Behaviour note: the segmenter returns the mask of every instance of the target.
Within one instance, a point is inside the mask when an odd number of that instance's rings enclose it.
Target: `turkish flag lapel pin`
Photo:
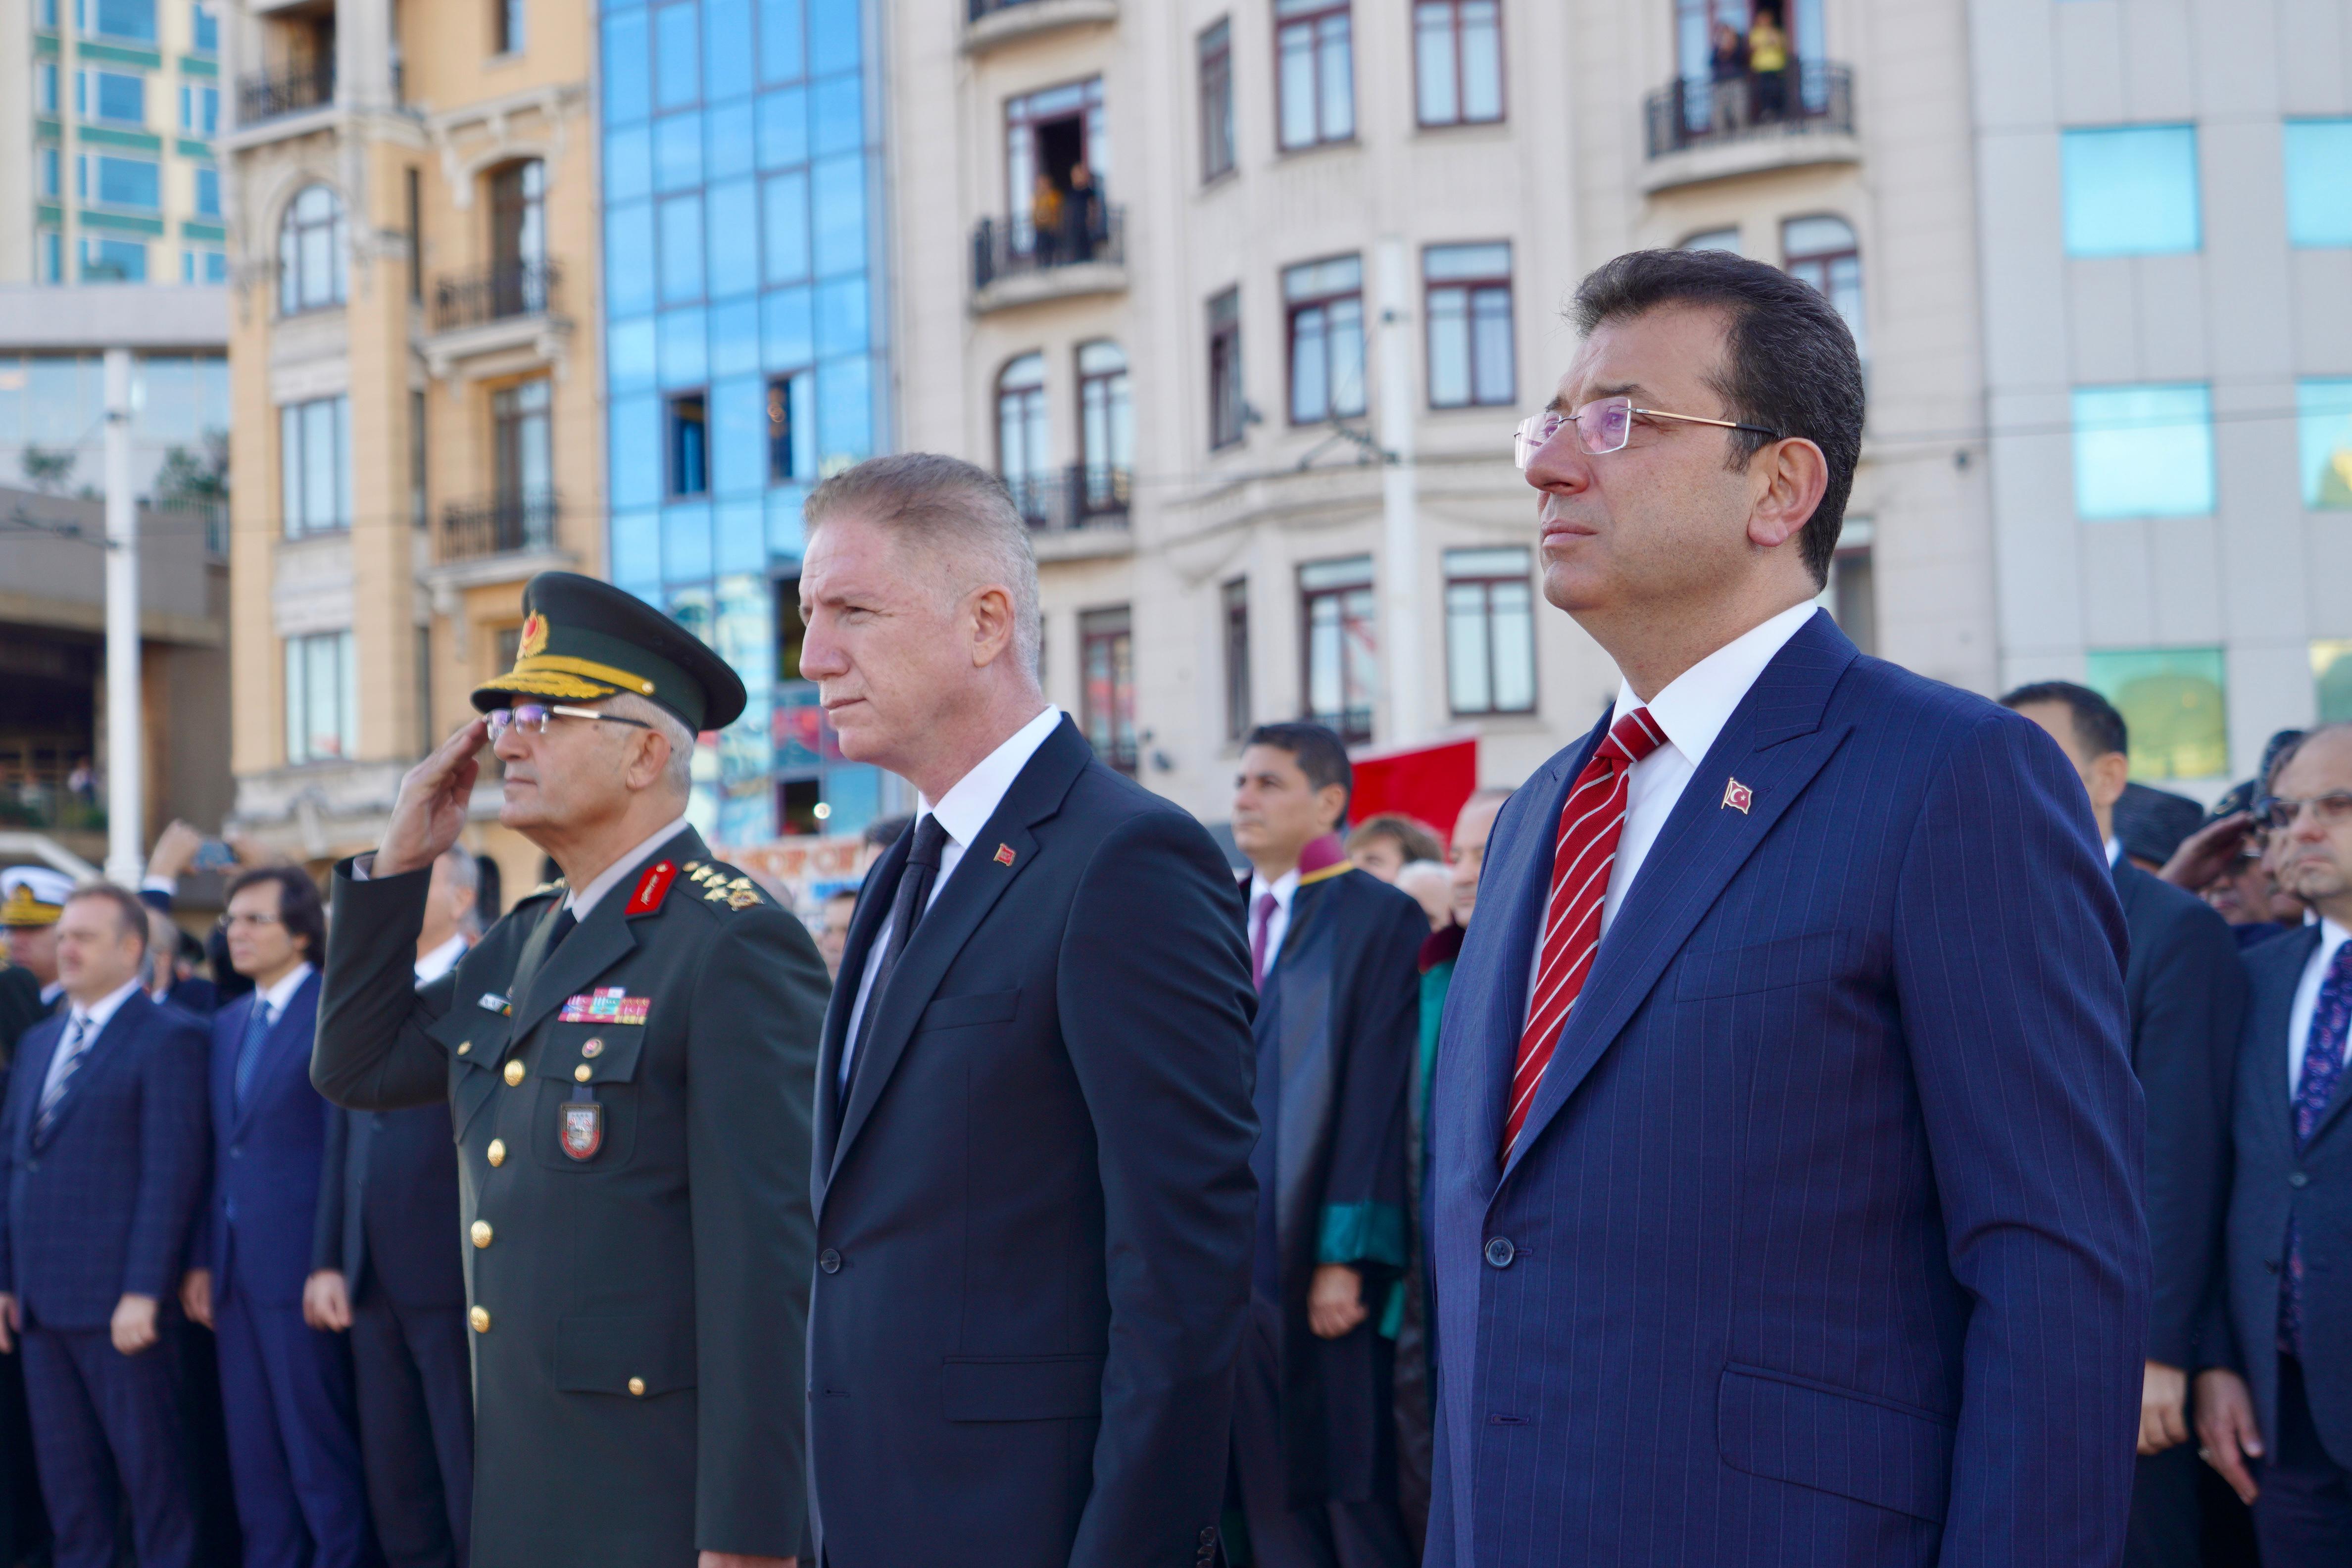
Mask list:
[[[1736,809],[1743,815],[1748,814],[1753,802],[1752,789],[1738,781],[1735,777],[1727,780],[1721,804],[1722,808]]]

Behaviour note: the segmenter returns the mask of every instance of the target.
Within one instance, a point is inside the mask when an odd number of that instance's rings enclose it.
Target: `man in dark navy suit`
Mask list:
[[[920,454],[869,460],[826,481],[809,499],[802,672],[816,681],[845,755],[901,773],[922,795],[919,817],[867,873],[822,1040],[813,1163],[819,1264],[809,1312],[810,1459],[819,1560],[835,1568],[928,1568],[976,1556],[1002,1568],[1184,1568],[1214,1561],[1237,1343],[1248,1291],[1253,1224],[1250,984],[1239,890],[1199,822],[1104,766],[1037,687],[1038,591],[1028,531],[1000,481],[961,460]]]
[[[349,1310],[328,1326],[349,1330],[362,1458],[376,1535],[390,1568],[462,1568],[468,1562],[472,1486],[472,1394],[467,1334],[457,1163],[450,1110],[446,1100],[396,1110],[331,1111],[312,1263],[315,1277],[331,1274],[341,1285]],[[434,861],[416,947],[415,983],[423,988],[449,973],[468,950],[479,866],[464,846],[452,846]]]
[[[1622,255],[1582,281],[1573,309],[1582,341],[1549,408],[1521,426],[1518,457],[1536,489],[1545,595],[1611,653],[1623,679],[1613,710],[1513,795],[1492,829],[1476,909],[1450,986],[1436,1072],[1429,1247],[1439,1317],[1439,1418],[1428,1563],[1434,1568],[1807,1564],[1807,1568],[2111,1568],[2123,1552],[2147,1339],[2148,1253],[2140,1207],[2141,1107],[2128,1054],[2121,911],[2080,782],[2050,738],[2015,713],[1861,655],[1814,602],[1832,561],[1864,429],[1864,378],[1851,335],[1828,300],[1773,267],[1721,252]]]
[[[2221,1287],[2197,1389],[2198,1434],[2208,1459],[2252,1505],[2263,1568],[2320,1568],[2352,1562],[2352,1124],[2344,1114],[2352,1096],[2347,1037],[2352,1036],[2352,724],[2315,727],[2284,754],[2254,813],[2269,838],[2267,856],[2281,888],[2306,901],[2319,920],[2245,952],[2252,994],[2237,1057],[2232,1121],[2234,1160]]]
[[[186,1568],[195,1561],[196,1522],[164,1321],[204,1183],[206,1154],[202,1026],[149,1000],[139,986],[148,930],[143,907],[125,889],[97,884],[66,897],[57,928],[57,957],[68,1006],[26,1035],[0,1121],[0,1350],[19,1329],[42,1491],[56,1535],[56,1568],[111,1568],[122,1547],[117,1534],[125,1500],[142,1568]]]
[[[1247,924],[1258,994],[1255,1105],[1261,1131],[1253,1161],[1259,1194],[1249,1320],[1236,1378],[1233,1487],[1254,1568],[1407,1568],[1418,1560],[1400,1511],[1394,1356],[1407,1259],[1408,1097],[1417,1044],[1418,952],[1430,932],[1426,914],[1412,897],[1353,866],[1336,829],[1345,816],[1353,774],[1339,737],[1313,723],[1276,723],[1254,730],[1240,756],[1233,807],[1234,841],[1252,863]]]
[[[2048,681],[2018,688],[2000,698],[2002,705],[2035,721],[2058,743],[2083,779],[2125,913],[2130,949],[2125,984],[2130,1010],[2132,1059],[2147,1108],[2145,1192],[2153,1272],[2148,1356],[2144,1379],[2132,1516],[2124,1561],[2127,1568],[2198,1568],[2205,1532],[2200,1499],[2200,1469],[2191,1447],[2188,1385],[2219,1252],[2227,1191],[2229,1089],[2247,986],[2230,926],[2200,900],[2133,865],[2116,831],[2115,810],[2126,781],[2128,732],[2122,714],[2101,694],[2071,682]]]
[[[310,1084],[310,1067],[320,986],[311,957],[324,946],[324,917],[314,883],[297,867],[268,867],[243,872],[229,887],[226,927],[232,963],[255,987],[220,1012],[213,1022],[210,1079],[215,1176],[198,1263],[183,1284],[188,1314],[215,1330],[230,1462],[247,1568],[355,1568],[373,1557],[346,1347],[330,1330],[349,1324],[349,1308],[340,1276],[317,1277],[311,1268],[331,1107]]]

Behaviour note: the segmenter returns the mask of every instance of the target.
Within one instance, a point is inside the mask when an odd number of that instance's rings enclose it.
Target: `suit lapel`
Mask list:
[[[630,923],[624,912],[642,868],[633,868],[630,875],[605,891],[587,916],[541,963],[523,994],[513,996],[514,1014],[508,1038],[509,1055],[520,1050],[540,1022],[562,1001],[613,966],[638,945]],[[675,865],[709,857],[699,835],[690,828],[666,842],[641,864],[646,867],[666,858]],[[693,890],[688,881],[683,890],[673,882],[668,897],[678,897]],[[544,920],[557,919],[551,911]]]
[[[2282,1155],[2291,1159],[2296,1152],[2292,1116],[2296,1084],[2288,1072],[2286,1049],[2291,1029],[2293,1002],[2298,981],[2321,937],[2315,924],[2279,936],[2250,956],[2258,978],[2251,989],[2248,1026],[2254,1050],[2250,1067],[2257,1081],[2247,1092],[2266,1133]],[[2277,984],[2266,986],[2260,982],[2261,959],[2274,947],[2293,952],[2292,961],[2284,963]]]
[[[839,1138],[843,1108],[840,1088],[841,1066],[849,1018],[880,927],[887,916],[891,900],[879,895],[882,889],[895,889],[910,849],[911,831],[903,833],[869,868],[862,883],[845,947],[843,962],[829,1002],[821,1041],[814,1135],[819,1198],[833,1168]]]
[[[1003,894],[1036,860],[1037,843],[1029,827],[1054,813],[1091,756],[1091,749],[1066,716],[1018,774],[982,830],[976,836],[919,922],[887,985],[887,994],[868,997],[868,1005],[881,1007],[865,1044],[865,1058],[853,1063],[851,1090],[844,1112],[831,1171],[836,1173],[908,1046],[917,1022],[956,957]],[[1010,865],[995,853],[999,843],[1011,848]]]
[[[51,1016],[37,1021],[20,1039],[17,1057],[11,1070],[22,1084],[16,1100],[20,1108],[18,1125],[11,1131],[20,1155],[28,1148],[49,1063],[63,1038],[64,1029]]]
[[[142,992],[134,992],[114,1013],[84,1048],[82,1058],[65,1084],[50,1124],[51,1140],[78,1104],[90,1083],[111,1065],[115,1044],[135,1026],[135,1010],[142,1005],[152,1006]],[[61,1026],[57,1038],[61,1044],[70,1024]]]
[[[241,1131],[265,1097],[264,1090],[281,1058],[304,1044],[305,1032],[300,1021],[307,1005],[314,1013],[320,977],[315,967],[288,1001],[277,1017],[271,1021],[254,1075],[252,1091],[243,1106],[234,1108],[234,1131]],[[250,1005],[261,1005],[257,991],[249,997]]]
[[[1543,1129],[1593,1068],[1731,879],[1843,742],[1851,725],[1822,726],[1828,698],[1857,650],[1818,616],[1804,626],[1767,666],[1691,775],[1604,937],[1585,989],[1574,1003],[1514,1150],[1510,1169],[1524,1159]],[[1726,805],[1724,780],[1734,778],[1749,787],[1751,803],[1744,812]]]

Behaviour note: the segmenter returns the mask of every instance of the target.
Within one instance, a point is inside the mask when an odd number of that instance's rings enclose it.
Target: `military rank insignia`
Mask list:
[[[651,998],[627,996],[625,987],[602,987],[567,998],[559,1014],[558,1022],[643,1026],[647,1020]]]
[[[588,1162],[600,1151],[604,1130],[604,1106],[593,1099],[576,1098],[561,1105],[561,1145],[563,1152],[575,1162]],[[584,1085],[575,1090],[575,1096],[586,1096],[589,1092]]]
[[[662,860],[648,868],[640,878],[624,910],[625,918],[632,918],[658,910],[677,873],[677,866],[667,860]]]

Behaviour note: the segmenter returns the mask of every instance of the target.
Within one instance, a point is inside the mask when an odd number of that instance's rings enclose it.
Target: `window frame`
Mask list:
[[[1540,710],[1540,661],[1537,652],[1537,598],[1532,555],[1524,546],[1471,546],[1446,551],[1441,563],[1448,714],[1460,719],[1528,717]],[[1499,586],[1517,587],[1527,594],[1525,611],[1528,631],[1527,702],[1524,706],[1504,707],[1496,700],[1499,689],[1494,590]],[[1465,708],[1457,704],[1454,664],[1454,595],[1456,588],[1475,588],[1481,593],[1478,612],[1488,703],[1485,708]],[[1522,559],[1521,571],[1513,574],[1455,568],[1455,558],[1497,550],[1516,550]]]
[[[1496,241],[1444,242],[1423,245],[1421,255],[1424,329],[1424,405],[1433,413],[1513,405],[1517,402],[1516,260],[1509,239]],[[1435,380],[1437,317],[1433,296],[1442,290],[1458,290],[1465,296],[1462,318],[1468,395],[1460,403],[1439,403]],[[1476,294],[1499,289],[1505,300],[1506,341],[1510,357],[1508,385],[1502,398],[1490,400],[1480,398]],[[1432,254],[1440,251],[1480,249],[1501,246],[1507,260],[1503,274],[1432,279],[1429,266]]]
[[[1353,55],[1352,0],[1275,0],[1269,8],[1274,34],[1272,54],[1276,151],[1282,155],[1311,152],[1321,148],[1352,144],[1359,140],[1360,122],[1357,111],[1357,83]],[[1302,27],[1307,30],[1311,73],[1315,84],[1312,117],[1315,133],[1309,141],[1295,142],[1286,140],[1284,39],[1286,32]],[[1348,62],[1348,128],[1342,134],[1327,134],[1322,63],[1323,26],[1337,16],[1345,28],[1344,53]],[[1286,5],[1297,7],[1286,16]]]
[[[1243,371],[1239,287],[1237,283],[1210,297],[1207,302],[1210,450],[1213,452],[1238,446],[1244,440],[1248,423],[1246,396]],[[1223,350],[1223,365],[1220,364],[1220,350]],[[1230,416],[1229,424],[1220,416],[1229,413]],[[1229,400],[1230,409],[1220,406]]]
[[[814,400],[814,367],[803,366],[793,370],[770,374],[764,379],[764,405],[767,413],[768,488],[813,483],[816,478],[815,426]]]
[[[1233,69],[1232,17],[1229,13],[1196,34],[1196,108],[1200,117],[1201,184],[1204,186],[1215,184],[1238,172],[1238,142]]]
[[[1220,585],[1221,646],[1224,665],[1225,742],[1237,745],[1253,729],[1254,696],[1250,662],[1249,581],[1245,575],[1229,580]]]
[[[313,181],[299,189],[282,209],[278,228],[278,312],[280,319],[345,307],[348,299],[347,228],[346,206],[339,192],[324,182]],[[309,268],[303,264],[305,236],[325,232],[328,253],[325,259],[328,290],[325,298],[310,299]],[[313,190],[323,192],[333,205],[324,217],[304,217],[299,211],[304,198]]]
[[[1859,232],[1853,221],[1838,212],[1816,211],[1786,216],[1779,223],[1782,271],[1811,287],[1836,310],[1838,306],[1832,268],[1839,262],[1851,261],[1853,268],[1853,285],[1861,322],[1847,321],[1860,359],[1868,360],[1867,309],[1869,297],[1861,260]],[[1797,253],[1790,248],[1790,233],[1794,226],[1814,220],[1832,220],[1845,227],[1849,241],[1843,249],[1823,249]],[[1818,279],[1800,268],[1819,268]]]
[[[1128,487],[1121,476],[1131,472],[1133,458],[1131,366],[1118,340],[1111,337],[1093,337],[1076,343],[1072,350],[1076,395],[1078,463],[1090,500],[1097,493],[1095,476],[1099,472],[1123,497]],[[1101,423],[1107,426],[1106,441],[1116,447],[1122,424],[1126,433],[1126,451],[1096,452],[1090,436],[1097,419],[1089,401],[1094,395],[1102,398]],[[1120,362],[1116,369],[1088,371],[1084,361],[1087,348],[1106,346],[1120,353]]]
[[[1139,768],[1139,745],[1135,720],[1136,694],[1132,606],[1129,604],[1080,611],[1078,617],[1079,726],[1097,756],[1107,765],[1133,778]],[[1094,665],[1098,650],[1109,660],[1110,710],[1107,714],[1097,709]],[[1108,730],[1109,744],[1108,751],[1097,740],[1097,720]]]
[[[705,385],[672,389],[663,394],[663,502],[707,500],[711,497],[715,465],[711,444],[712,426],[709,387]],[[683,455],[679,442],[685,422],[681,417],[685,405],[691,403],[698,409],[701,436],[699,489],[682,489]]]
[[[348,392],[278,405],[278,504],[281,537],[292,541],[351,531],[355,503],[352,475],[351,428]],[[316,521],[310,514],[306,500],[312,487],[305,427],[310,416],[305,411],[324,405],[331,408],[333,473],[331,492],[334,515]]]
[[[528,37],[526,0],[490,0],[492,17],[491,54],[495,58],[503,59],[522,54],[527,48]]]
[[[994,437],[997,474],[1013,494],[1017,507],[1033,524],[1042,520],[1034,515],[1046,497],[1054,470],[1050,404],[1051,377],[1045,352],[1033,349],[1013,355],[1003,363],[992,381],[992,421]],[[1006,410],[1010,397],[1022,401],[1021,422],[1024,439],[1034,427],[1044,431],[1044,460],[1033,468],[1024,450],[1022,468],[1016,472],[1008,465]],[[1034,361],[1038,368],[1034,384],[1009,388],[1005,383],[1014,370]]]
[[[1379,693],[1378,600],[1376,569],[1369,553],[1301,562],[1296,569],[1300,644],[1300,689],[1298,708],[1301,719],[1326,725],[1348,743],[1365,743],[1373,740]],[[1322,599],[1340,600],[1338,616],[1339,668],[1338,674],[1342,700],[1351,686],[1348,628],[1355,624],[1372,627],[1367,679],[1361,683],[1368,698],[1360,728],[1350,722],[1354,710],[1344,709],[1337,714],[1319,714],[1314,707],[1316,605]],[[1307,576],[1318,567],[1340,567],[1359,561],[1365,564],[1361,581],[1310,586]],[[1363,615],[1351,622],[1345,601],[1352,594],[1368,596]]]
[[[1408,26],[1409,46],[1413,64],[1413,93],[1416,128],[1428,131],[1508,123],[1507,57],[1502,0],[1409,0]],[[1456,118],[1434,121],[1424,116],[1421,50],[1421,14],[1424,6],[1443,6],[1449,14],[1449,30],[1452,40]],[[1496,112],[1490,118],[1472,118],[1463,111],[1466,100],[1464,8],[1471,4],[1492,4],[1494,11]]]
[[[2197,122],[2167,121],[2144,123],[2064,126],[2060,129],[2060,218],[2062,254],[2071,261],[2202,254],[2208,249],[2202,187],[2204,143]],[[2188,142],[2189,219],[2193,237],[2190,244],[2153,247],[2136,243],[2121,249],[2111,243],[2094,243],[2087,235],[2079,237],[2086,248],[2079,248],[2073,195],[2077,185],[2073,168],[2076,150],[2088,148],[2099,141],[2132,136],[2149,137],[2185,133]]]
[[[1292,428],[1315,428],[1345,418],[1365,416],[1370,406],[1370,344],[1364,313],[1361,253],[1353,252],[1330,255],[1286,266],[1281,269],[1285,327],[1286,420]],[[1350,299],[1356,302],[1356,331],[1362,371],[1362,406],[1342,410],[1332,395],[1330,306]],[[1326,397],[1324,411],[1318,418],[1299,419],[1297,400],[1297,336],[1299,317],[1309,310],[1325,311],[1324,343]],[[1357,262],[1357,284],[1352,289],[1330,291],[1293,300],[1288,280],[1294,273],[1346,260]]]
[[[358,752],[357,660],[354,634],[349,627],[331,631],[304,633],[284,637],[284,752],[289,767],[352,762]],[[337,668],[332,698],[336,750],[332,752],[315,752],[310,743],[318,734],[310,722],[317,711],[309,677],[310,653],[321,642],[332,642]]]

